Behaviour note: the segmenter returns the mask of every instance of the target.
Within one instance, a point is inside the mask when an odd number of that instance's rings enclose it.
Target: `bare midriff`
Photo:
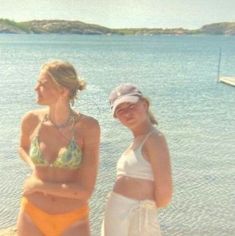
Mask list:
[[[72,211],[81,207],[85,205],[87,205],[87,201],[73,198],[68,198],[47,194],[45,194],[40,192],[36,192],[26,196],[29,201],[42,210],[50,214],[58,214],[67,212]],[[53,183],[60,183],[62,188],[62,184],[66,184],[73,183],[76,178],[77,180],[77,170],[65,169],[64,167],[63,169],[51,167],[36,167],[35,170],[35,174],[43,181],[47,181]]]
[[[114,192],[122,195],[126,197],[138,200],[146,200],[146,199],[155,201],[154,200],[154,181],[150,180],[140,179],[127,176],[118,176],[115,183],[113,190]]]

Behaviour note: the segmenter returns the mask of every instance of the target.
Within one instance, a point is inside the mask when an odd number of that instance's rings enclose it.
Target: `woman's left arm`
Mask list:
[[[157,207],[166,207],[169,203],[171,201],[173,189],[172,184],[172,179],[170,159],[168,147],[164,136],[162,133],[158,132],[151,135],[146,142],[145,146],[147,155],[148,158],[152,168],[154,177],[155,195],[155,200]]]
[[[24,195],[30,194],[33,192],[39,192],[60,197],[76,199],[84,200],[88,200],[93,192],[96,180],[98,170],[99,156],[100,134],[100,128],[98,123],[95,119],[91,118],[87,118],[84,130],[85,130],[83,142],[83,156],[82,163],[78,171],[77,176],[75,181],[70,183],[60,183],[46,182],[39,179],[34,175],[28,178],[25,183],[24,188]]]

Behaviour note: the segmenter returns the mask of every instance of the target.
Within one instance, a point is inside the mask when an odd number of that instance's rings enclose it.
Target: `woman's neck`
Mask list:
[[[142,123],[138,126],[132,129],[131,130],[133,134],[133,135],[135,139],[136,137],[145,135],[150,132],[150,131],[154,129],[154,127],[150,121],[145,121],[147,122]]]
[[[48,115],[48,119],[54,124],[59,126],[64,124],[69,120],[72,115],[72,110],[69,104],[57,104],[49,106]]]

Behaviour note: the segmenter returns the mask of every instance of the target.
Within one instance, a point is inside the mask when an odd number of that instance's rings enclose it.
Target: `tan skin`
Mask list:
[[[138,147],[138,146],[144,138],[146,134],[153,130],[155,130],[146,141],[143,146],[142,152],[144,157],[151,165],[154,177],[154,181],[141,179],[125,176],[118,176],[114,185],[113,191],[120,194],[133,199],[142,200],[147,199],[154,200],[158,208],[167,206],[171,200],[172,194],[172,182],[170,160],[167,144],[163,134],[155,128],[149,119],[148,115],[149,103],[144,99],[140,99],[137,103],[133,104],[129,103],[122,103],[116,108],[115,113],[116,118],[125,126],[130,129],[134,137],[133,143],[130,146],[125,152],[127,153]]]
[[[99,124],[94,118],[81,114],[80,117],[74,127],[75,140],[83,152],[82,163],[79,169],[71,169],[59,168],[48,166],[34,166],[28,155],[31,141],[37,131],[37,127],[45,115],[48,114],[51,120],[57,124],[61,124],[65,122],[70,114],[70,109],[68,96],[69,92],[66,88],[56,86],[44,70],[40,75],[35,90],[37,94],[37,103],[43,105],[48,105],[47,109],[31,111],[24,116],[22,120],[19,153],[22,159],[33,168],[32,175],[27,178],[24,184],[23,191],[23,195],[33,204],[49,214],[57,214],[69,212],[78,209],[87,204],[90,197],[94,189],[97,174],[99,154],[100,132]],[[49,163],[53,163],[57,157],[60,149],[67,146],[73,134],[72,127],[69,126],[59,130],[48,120],[43,122],[39,132],[40,148],[43,156]],[[18,236],[41,236],[43,235],[25,212],[21,210],[19,214],[17,226],[18,230]],[[71,236],[75,235],[90,236],[89,223],[88,219],[83,219],[72,225],[64,231],[62,236]]]

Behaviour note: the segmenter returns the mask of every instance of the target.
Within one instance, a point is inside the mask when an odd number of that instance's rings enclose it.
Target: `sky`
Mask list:
[[[5,18],[19,22],[20,21],[51,19],[76,20],[88,23],[96,24],[111,28],[173,28],[182,27],[188,29],[197,29],[206,24],[221,22],[235,22],[235,0],[0,0],[0,18]]]

